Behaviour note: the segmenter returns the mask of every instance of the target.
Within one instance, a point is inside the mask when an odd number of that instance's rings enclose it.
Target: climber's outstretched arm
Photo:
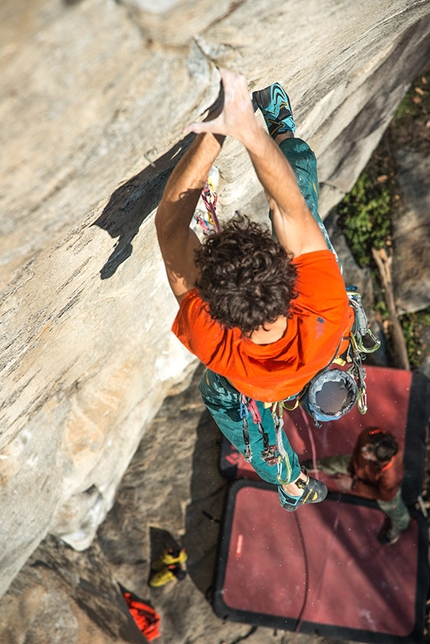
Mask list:
[[[194,251],[200,243],[196,235],[189,227],[202,189],[207,179],[209,171],[220,151],[224,137],[207,133],[198,135],[188,150],[176,166],[166,186],[156,214],[155,221],[158,240],[164,261],[169,282],[175,296],[180,301],[187,291],[193,288],[196,277],[196,268],[194,262]]]
[[[308,252],[327,249],[326,242],[301,193],[291,166],[278,147],[255,118],[248,90],[246,78],[241,74],[220,70],[224,89],[224,107],[222,113],[214,120],[191,124],[188,129],[195,132],[211,132],[235,137],[246,147],[259,179],[269,198],[274,215],[273,221],[276,234],[281,244],[296,256]]]

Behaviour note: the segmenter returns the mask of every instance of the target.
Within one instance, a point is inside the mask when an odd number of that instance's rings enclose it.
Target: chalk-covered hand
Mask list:
[[[215,134],[226,135],[232,136],[244,143],[252,128],[257,125],[248,89],[247,81],[244,75],[226,70],[220,70],[220,73],[224,91],[224,105],[221,113],[216,118],[202,122],[192,123],[185,128],[185,132],[193,132],[198,133],[207,132]]]

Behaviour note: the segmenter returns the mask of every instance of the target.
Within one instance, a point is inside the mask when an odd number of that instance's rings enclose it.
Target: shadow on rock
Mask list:
[[[151,562],[155,561],[164,551],[169,549],[178,550],[180,549],[180,545],[175,540],[167,530],[159,529],[154,527],[150,527],[150,536],[151,558]]]
[[[195,134],[189,134],[148,167],[115,190],[99,218],[92,224],[107,231],[112,238],[118,238],[118,241],[112,253],[100,271],[100,279],[107,279],[113,276],[120,265],[130,257],[133,250],[132,241],[137,234],[142,223],[158,205],[165,186],[174,167],[193,141]]]
[[[191,503],[187,506],[186,517],[186,533],[181,541],[189,553],[188,568],[190,576],[197,587],[207,598],[212,585],[216,563],[217,549],[221,519],[227,485],[226,479],[221,476],[219,469],[219,459],[221,434],[208,411],[204,411],[200,419],[197,429],[197,437],[193,458],[193,470],[191,482]]]

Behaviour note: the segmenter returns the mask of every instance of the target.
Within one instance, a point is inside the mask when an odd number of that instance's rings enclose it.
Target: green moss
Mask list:
[[[412,83],[407,93],[406,93],[396,111],[393,121],[397,126],[405,126],[410,125],[418,120],[428,118],[430,106],[430,88],[428,78],[428,74],[422,74]]]
[[[373,265],[371,250],[373,246],[378,249],[391,245],[391,218],[390,213],[393,206],[394,193],[390,190],[392,182],[384,183],[375,176],[375,168],[368,168],[362,174],[352,190],[335,209],[339,223],[347,239],[350,248],[357,262],[361,267]],[[377,175],[384,178],[388,179],[387,175]]]
[[[420,366],[426,354],[430,353],[430,339],[426,338],[425,329],[430,329],[430,307],[420,311],[402,315],[400,321],[405,339],[411,368],[415,368]]]

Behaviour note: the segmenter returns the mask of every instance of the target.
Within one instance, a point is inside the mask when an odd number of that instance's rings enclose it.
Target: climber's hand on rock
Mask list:
[[[224,105],[221,113],[215,118],[202,122],[192,123],[185,128],[185,132],[191,132],[200,133],[207,132],[215,134],[234,136],[244,144],[254,128],[260,127],[255,117],[248,89],[246,77],[244,75],[226,70],[220,70],[224,93]]]

